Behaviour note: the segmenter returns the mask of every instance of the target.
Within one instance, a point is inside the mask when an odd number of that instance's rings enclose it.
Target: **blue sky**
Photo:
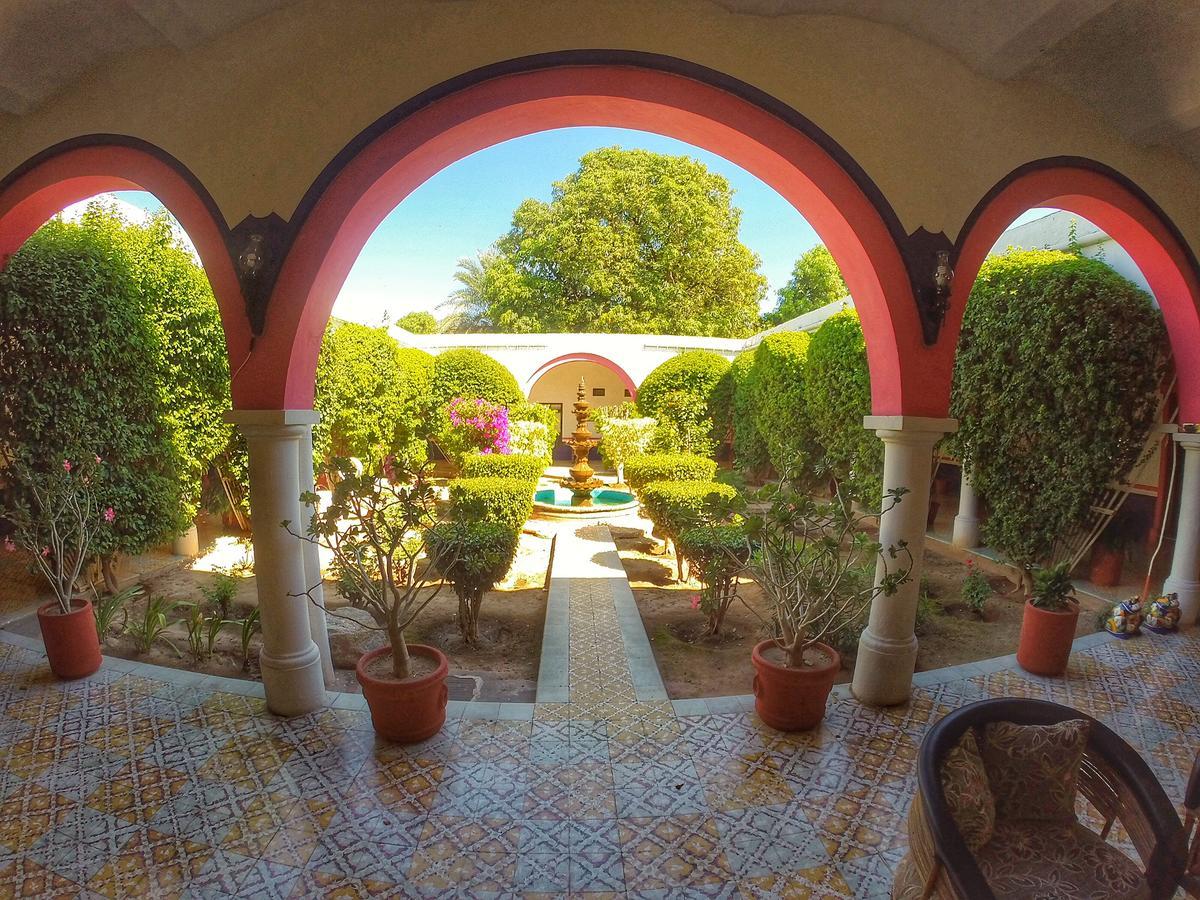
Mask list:
[[[756,177],[721,157],[682,142],[649,133],[618,128],[580,127],[548,131],[511,140],[475,153],[440,171],[407,197],[381,224],[363,249],[335,304],[334,315],[367,323],[378,323],[387,312],[393,320],[413,310],[427,310],[443,316],[437,307],[455,287],[453,276],[458,258],[474,256],[508,230],[513,210],[527,197],[549,200],[552,184],[576,169],[580,156],[595,148],[616,145],[691,156],[727,178],[734,189],[734,203],[743,210],[740,237],[762,259],[760,270],[770,285],[764,309],[773,307],[777,290],[786,283],[796,258],[820,241],[811,226],[788,202]],[[152,195],[124,191],[118,196],[147,210],[161,207]],[[1017,221],[1035,218],[1039,211],[1031,210]]]

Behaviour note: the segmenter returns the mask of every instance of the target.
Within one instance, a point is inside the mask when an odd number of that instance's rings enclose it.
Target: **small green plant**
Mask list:
[[[710,481],[657,481],[644,486],[640,494],[644,511],[654,524],[659,532],[675,545],[679,537],[687,529],[717,521],[712,515],[712,510],[724,504],[732,503],[738,495],[735,489],[727,485]],[[682,582],[684,556],[676,545],[677,576]]]
[[[143,588],[139,585],[133,585],[122,590],[102,596],[93,586],[94,601],[93,607],[98,637],[103,643],[104,638],[112,629],[118,615],[121,614],[121,623],[118,630],[124,630],[128,617],[127,603],[138,597],[143,593]]]
[[[453,515],[456,520],[470,522],[483,521],[500,523],[518,532],[532,514],[533,486],[528,480],[519,478],[481,477],[454,479],[449,484],[448,489]]]
[[[163,636],[169,624],[168,616],[181,606],[181,602],[159,595],[155,595],[146,600],[140,619],[134,619],[128,626],[128,633],[134,638],[136,650],[140,653],[147,653],[158,640],[162,640],[178,653],[178,648],[168,639]]]
[[[982,618],[985,606],[993,591],[986,577],[983,573],[977,570],[972,559],[968,558],[965,564],[967,573],[962,586],[962,599],[975,614]]]
[[[1040,569],[1032,575],[1033,589],[1029,599],[1030,603],[1037,608],[1050,611],[1061,611],[1069,609],[1077,602],[1074,596],[1074,586],[1070,578],[1068,563],[1064,562],[1057,565]]]
[[[255,634],[260,631],[261,619],[261,614],[258,607],[253,607],[240,621],[240,657],[243,671],[249,671],[250,651],[250,645]]]
[[[751,555],[751,546],[742,528],[736,525],[717,525],[711,527],[689,528],[680,533],[678,544],[680,554],[688,560],[693,572],[697,574],[703,585],[702,593],[693,600],[693,606],[699,608],[706,617],[705,635],[718,635],[729,609],[737,599],[738,576]]]
[[[483,595],[508,573],[516,554],[520,533],[502,524],[487,522],[457,522],[437,525],[427,531],[425,537],[431,559],[436,561],[435,567],[452,586],[458,599],[458,627],[464,642],[471,646],[479,644],[478,621]]]
[[[183,621],[186,629],[189,653],[194,661],[198,663],[212,657],[216,642],[224,626],[232,623],[217,614],[206,615],[201,605],[193,603]]]
[[[199,589],[210,607],[218,612],[221,619],[229,619],[233,600],[236,595],[238,587],[238,578],[234,575],[227,571],[218,570],[214,574],[213,582],[209,585],[203,586]]]

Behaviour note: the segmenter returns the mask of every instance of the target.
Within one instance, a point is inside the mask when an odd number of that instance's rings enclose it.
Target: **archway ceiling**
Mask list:
[[[1200,83],[1200,18],[1192,0],[1014,0],[956,3],[943,0],[716,0],[727,9],[747,15],[833,14],[861,18],[894,26],[953,53],[977,72],[1001,80],[1027,79],[1042,82],[1104,110],[1118,130],[1137,143],[1169,145],[1200,163],[1200,102],[1193,88]],[[186,49],[297,0],[88,0],[64,3],[41,0],[0,0],[0,112],[24,116],[110,57],[154,47]]]

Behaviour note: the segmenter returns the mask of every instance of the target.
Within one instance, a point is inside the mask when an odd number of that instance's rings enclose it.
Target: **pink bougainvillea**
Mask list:
[[[110,524],[114,522],[115,518],[115,512],[112,506],[106,508],[103,515],[106,522]]]
[[[447,411],[449,420],[455,439],[454,443],[460,445],[466,450],[473,450],[483,454],[505,454],[509,452],[510,433],[508,411],[506,407],[494,404],[481,398],[456,397],[450,403]]]

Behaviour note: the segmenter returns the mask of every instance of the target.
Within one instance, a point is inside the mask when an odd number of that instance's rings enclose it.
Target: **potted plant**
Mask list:
[[[776,636],[757,645],[751,653],[756,674],[753,683],[756,712],[768,726],[784,731],[806,730],[820,724],[829,694],[841,666],[840,653],[822,640],[859,619],[874,597],[893,594],[907,580],[913,559],[905,544],[884,548],[861,528],[868,516],[854,512],[850,501],[837,492],[829,502],[818,502],[786,482],[766,487],[757,497],[766,507],[745,519],[746,534],[754,550],[745,572],[760,586],[773,614]],[[885,494],[883,514],[899,503],[906,489],[892,489]],[[882,561],[883,578],[873,578],[869,569]]]
[[[285,521],[282,526],[295,536],[330,551],[339,593],[354,607],[367,611],[388,638],[388,645],[362,655],[355,668],[370,710],[375,731],[388,740],[409,744],[430,738],[444,723],[448,694],[445,682],[448,671],[447,657],[434,647],[407,643],[404,632],[443,589],[436,571],[451,564],[426,544],[425,531],[436,523],[436,494],[425,467],[409,471],[397,466],[387,479],[359,470],[349,459],[337,458],[321,468],[334,486],[329,503],[323,506],[318,495],[305,491],[300,500],[316,510],[302,534]]]
[[[1088,579],[1096,586],[1113,587],[1120,584],[1124,565],[1129,548],[1136,542],[1134,524],[1128,516],[1119,514],[1109,524],[1094,544],[1090,562]]]
[[[19,545],[29,553],[37,570],[46,578],[56,598],[37,609],[37,617],[50,666],[57,678],[78,679],[97,672],[102,660],[94,610],[88,598],[79,592],[78,585],[83,568],[93,554],[93,544],[102,530],[111,527],[116,515],[111,507],[100,509],[93,480],[102,464],[98,456],[92,462],[66,460],[49,471],[37,469],[23,462],[14,462],[7,471],[13,487],[3,512],[15,530],[5,541],[6,550],[15,551]]]
[[[1033,586],[1025,605],[1017,655],[1018,664],[1029,673],[1047,676],[1060,675],[1066,671],[1079,613],[1079,607],[1069,575],[1069,563],[1064,563],[1041,569],[1033,575]]]

